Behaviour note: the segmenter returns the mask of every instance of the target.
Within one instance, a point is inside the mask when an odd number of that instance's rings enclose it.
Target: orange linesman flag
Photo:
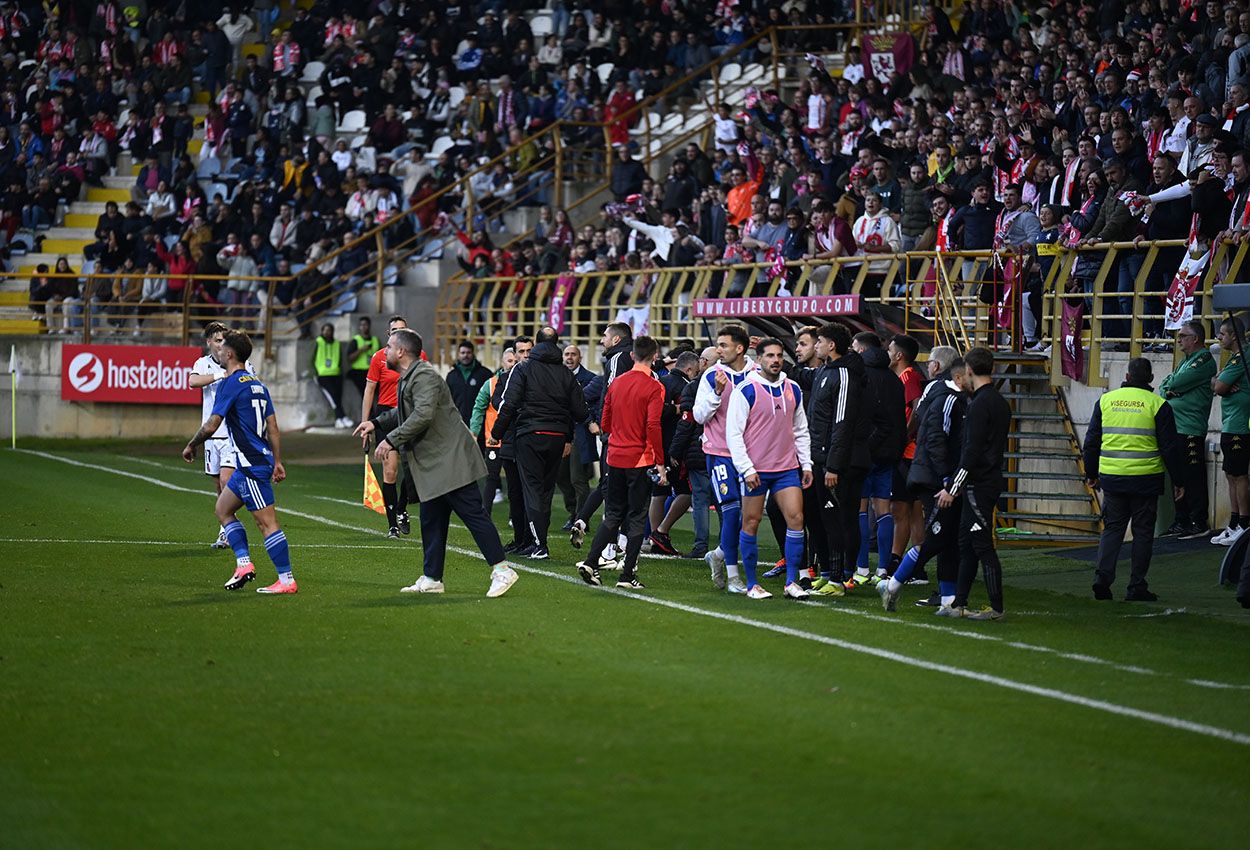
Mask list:
[[[364,475],[363,506],[380,514],[386,514],[385,506],[378,482],[366,455],[364,462]]]

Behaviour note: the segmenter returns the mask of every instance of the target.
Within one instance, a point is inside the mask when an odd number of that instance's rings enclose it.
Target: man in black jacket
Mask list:
[[[823,482],[828,497],[823,507],[825,528],[829,540],[831,572],[813,584],[813,593],[835,597],[842,594],[844,581],[853,571],[860,545],[858,511],[863,483],[871,463],[869,441],[872,424],[871,410],[865,401],[868,380],[861,355],[851,349],[850,334],[842,325],[824,325],[819,335],[828,342],[826,356],[830,371],[814,384],[813,394],[828,399],[828,414],[822,414],[817,423],[823,433],[827,422],[827,439],[824,445]],[[816,445],[815,428],[808,426]],[[821,402],[814,402],[814,417]]]
[[[670,464],[676,464],[684,467],[690,485],[695,538],[693,548],[685,557],[701,561],[708,552],[709,527],[709,510],[711,503],[710,480],[707,471],[706,457],[702,450],[703,427],[694,420],[693,410],[699,384],[697,378],[688,382],[683,389],[679,401],[679,419],[669,451]],[[703,349],[698,362],[699,376],[718,362],[719,356],[715,346]],[[667,534],[675,520],[670,521],[671,513],[660,525],[659,529]]]
[[[1000,620],[1004,614],[1001,564],[994,548],[994,508],[1005,485],[1002,466],[1012,414],[1009,404],[995,388],[992,375],[995,357],[987,348],[978,347],[969,351],[965,359],[965,384],[973,394],[967,410],[960,462],[950,484],[938,494],[937,503],[940,508],[949,508],[962,495],[959,542],[960,564],[956,594],[952,605],[938,608],[937,615],[981,620]],[[968,598],[979,564],[984,567],[984,578],[990,605],[978,611],[968,610]]]
[[[964,392],[966,373],[964,361],[956,358],[947,370],[936,375],[917,412],[919,419],[915,455],[908,473],[907,486],[920,496],[925,523],[924,542],[907,550],[890,580],[877,585],[885,610],[894,612],[902,588],[917,570],[923,570],[928,561],[937,556],[940,603],[948,606],[953,603],[957,587],[959,510],[954,504],[942,509],[937,504],[937,494],[950,483],[960,459],[967,402]]]
[[[598,425],[602,410],[602,403],[609,385],[615,378],[631,369],[633,365],[632,354],[633,342],[631,326],[622,322],[613,322],[605,328],[601,341],[603,349],[603,374],[599,393],[595,403],[591,408],[589,429],[591,436],[600,436],[601,432]],[[605,437],[602,441],[600,461],[600,478],[597,486],[582,505],[570,531],[570,543],[575,548],[580,548],[584,540],[590,519],[602,505],[605,492],[607,467]],[[609,546],[609,551],[614,558],[616,552]]]
[[[502,389],[492,436],[500,440],[515,420],[517,438],[516,453],[533,545],[516,554],[541,561],[548,558],[547,533],[550,522],[551,502],[561,459],[571,451],[574,424],[586,418],[587,412],[581,386],[563,362],[556,331],[548,326],[540,330],[529,359],[512,370]]]
[[[680,418],[680,399],[687,386],[699,375],[699,356],[692,351],[684,351],[677,358],[668,374],[660,379],[665,389],[665,397],[661,418],[662,440],[666,455],[665,461],[669,470],[668,484],[654,484],[649,511],[652,533],[650,538],[653,552],[673,556],[678,555],[668,533],[673,523],[687,512],[692,502],[689,480],[679,462],[672,454],[671,448]],[[671,494],[673,501],[666,512],[665,505]],[[667,522],[670,516],[674,522]]]
[[[891,370],[889,358],[878,335],[870,331],[854,335],[853,346],[863,359],[867,381],[865,400],[872,421],[868,441],[872,464],[865,479],[859,509],[860,543],[853,582],[857,585],[875,583],[887,578],[887,568],[891,562],[894,533],[894,522],[890,507],[894,473],[901,460],[906,440],[906,408],[904,387],[898,376]],[[875,525],[878,559],[875,577],[870,571],[868,542],[871,530]],[[876,522],[870,522],[869,501]]]
[[[466,425],[469,424],[474,403],[482,385],[491,379],[492,373],[477,360],[473,344],[468,339],[459,343],[457,362],[447,374],[446,379],[452,398]]]

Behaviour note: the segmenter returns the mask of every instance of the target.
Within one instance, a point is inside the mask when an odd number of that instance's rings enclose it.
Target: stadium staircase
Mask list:
[[[1101,528],[1100,507],[1096,493],[1086,485],[1079,440],[1062,389],[1052,386],[1048,360],[1036,355],[997,352],[995,384],[1012,406],[1013,417],[1006,459],[1007,489],[998,506],[996,540],[1005,545],[1095,545]]]

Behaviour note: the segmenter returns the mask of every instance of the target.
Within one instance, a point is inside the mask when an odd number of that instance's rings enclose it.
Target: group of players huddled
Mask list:
[[[642,590],[637,564],[645,542],[655,554],[677,555],[668,532],[690,504],[695,509],[695,547],[688,555],[705,559],[716,588],[759,601],[773,596],[760,581],[758,526],[767,515],[784,557],[761,577],[785,576],[782,593],[787,598],[835,597],[873,586],[887,611],[895,610],[904,586],[928,584],[927,563],[936,560],[938,590],[915,603],[933,607],[938,616],[999,620],[1004,614],[1001,567],[993,545],[993,509],[1004,487],[1002,466],[1012,412],[993,384],[994,356],[987,348],[972,348],[962,359],[952,347],[936,346],[927,359],[927,383],[917,367],[918,343],[898,334],[886,346],[875,332],[852,333],[838,322],[801,328],[792,365],[780,339],[751,337],[742,325],[725,325],[701,355],[687,348],[661,357],[658,342],[616,322],[603,332],[603,374],[587,372],[575,347],[563,348],[552,327],[516,340],[504,351],[504,369],[474,384],[477,412],[449,392],[442,403],[459,407],[497,484],[500,467],[509,478],[510,520],[515,537],[505,550],[520,559],[546,560],[551,501],[563,465],[566,474],[578,437],[592,441],[587,457],[601,461],[598,487],[584,498],[567,525],[573,546],[580,549],[601,505],[604,517],[577,572],[587,584],[602,585],[601,571],[619,568],[621,589]],[[226,588],[239,589],[256,576],[238,509],[252,511],[280,579],[260,592],[296,593],[286,541],[274,514],[272,485],[285,477],[272,401],[247,360],[252,348],[247,335],[214,322],[205,332],[208,353],[193,369],[192,385],[204,388],[204,424],[182,453],[189,462],[203,443],[206,470],[218,483],[219,547],[233,549],[237,567]],[[399,493],[409,491],[397,451],[383,469],[389,532],[409,525]],[[394,405],[398,371],[371,370],[365,401]],[[973,610],[968,599],[979,568],[983,572],[989,605]],[[708,550],[708,506],[719,515],[719,545]],[[402,317],[391,317],[388,333],[407,327]],[[871,567],[870,539],[876,535],[877,564]]]

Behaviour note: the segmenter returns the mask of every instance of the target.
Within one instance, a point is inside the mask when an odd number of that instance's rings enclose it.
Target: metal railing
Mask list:
[[[1107,386],[1101,365],[1104,348],[1122,349],[1133,357],[1150,348],[1171,347],[1162,305],[1184,242],[1107,243],[1059,251],[1044,281],[1036,264],[1010,252],[978,251],[950,252],[921,251],[787,263],[784,275],[771,276],[772,264],[708,265],[507,278],[485,277],[444,283],[436,313],[434,352],[448,364],[460,339],[497,347],[516,334],[531,334],[541,325],[556,324],[564,341],[582,346],[588,362],[597,363],[599,338],[606,323],[621,320],[664,341],[687,337],[712,343],[717,321],[696,317],[692,302],[700,298],[860,293],[861,313],[846,320],[887,334],[903,332],[916,336],[924,347],[947,343],[962,351],[978,344],[1020,352],[1024,347],[1025,288],[1042,295],[1036,333],[1048,347],[1052,385],[1066,385],[1061,352],[1065,337],[1074,337],[1090,386]],[[1211,288],[1239,276],[1250,247],[1246,244],[1218,245],[1195,293],[1193,318],[1206,322],[1210,333],[1219,317],[1209,309]],[[1078,328],[1065,330],[1062,301],[1086,305]],[[1129,256],[1136,267],[1130,287],[1119,289],[1120,261]],[[1032,282],[1010,279],[1011,262],[1021,263]],[[778,332],[794,331],[786,320],[751,319],[756,326],[771,321]],[[1080,256],[1090,257],[1090,263],[1076,266]],[[1120,298],[1132,309],[1121,311]]]

